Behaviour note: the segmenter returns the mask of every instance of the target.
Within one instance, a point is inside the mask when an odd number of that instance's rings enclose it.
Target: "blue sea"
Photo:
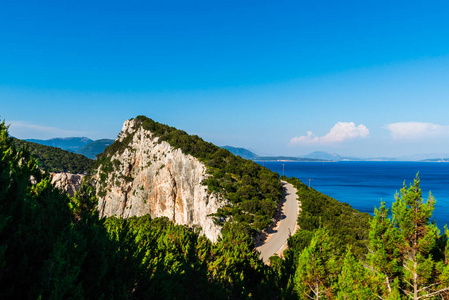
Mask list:
[[[394,196],[403,186],[404,180],[409,187],[418,172],[421,180],[420,184],[423,194],[423,201],[427,201],[430,190],[436,201],[433,216],[440,230],[444,232],[444,224],[449,224],[449,163],[418,162],[299,162],[257,162],[282,176],[283,172],[288,177],[294,176],[309,186],[309,178],[311,187],[342,202],[346,202],[359,211],[373,214],[375,207],[379,207],[382,199],[390,209],[394,200]]]

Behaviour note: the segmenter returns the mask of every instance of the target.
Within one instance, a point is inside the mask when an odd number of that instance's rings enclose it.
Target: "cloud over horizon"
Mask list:
[[[354,122],[337,122],[331,129],[329,133],[321,137],[315,136],[312,131],[308,131],[306,136],[299,136],[293,137],[290,141],[290,145],[303,144],[331,144],[340,143],[346,140],[362,137],[367,137],[369,134],[369,130],[365,125],[361,124],[356,126]]]
[[[399,122],[386,125],[386,129],[390,131],[391,137],[394,139],[416,139],[428,137],[436,137],[440,136],[449,135],[449,126],[445,126],[431,123],[423,122]]]
[[[9,134],[18,138],[24,139],[28,138],[41,139],[47,139],[59,137],[64,137],[83,136],[87,133],[80,131],[70,130],[66,130],[54,127],[32,124],[28,122],[22,121],[10,121]]]

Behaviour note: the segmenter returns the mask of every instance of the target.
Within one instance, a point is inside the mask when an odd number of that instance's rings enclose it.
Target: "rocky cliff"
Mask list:
[[[83,179],[84,175],[79,174],[63,173],[51,173],[52,179],[51,183],[56,187],[62,190],[68,192],[69,196],[73,197],[75,192],[78,191],[81,186]]]
[[[135,120],[129,120],[124,123],[122,130],[115,143],[123,145],[120,149],[104,157],[94,176],[98,198],[98,209],[101,216],[116,216],[125,218],[149,214],[153,217],[165,216],[178,224],[183,224],[193,227],[201,227],[204,234],[212,241],[216,241],[221,231],[221,227],[215,224],[209,214],[215,213],[217,209],[225,205],[227,201],[216,192],[210,193],[202,182],[207,177],[205,165],[193,156],[184,154],[181,150],[175,148],[152,133],[138,125]]]

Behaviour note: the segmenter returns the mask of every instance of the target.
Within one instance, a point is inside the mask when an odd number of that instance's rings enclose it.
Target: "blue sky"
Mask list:
[[[359,156],[396,156],[425,153],[449,153],[449,3],[445,1],[147,1],[0,1],[0,117],[11,124],[10,133],[20,138],[47,138],[63,136],[85,136],[95,139],[116,137],[124,121],[141,114],[163,123],[175,126],[217,144],[244,147],[265,155],[303,155],[316,150]]]

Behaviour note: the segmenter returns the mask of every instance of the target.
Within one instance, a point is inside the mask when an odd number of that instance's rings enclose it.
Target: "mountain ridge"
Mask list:
[[[354,161],[354,160],[358,161],[362,159],[352,157],[348,157],[342,156],[338,154],[334,153],[330,153],[322,151],[315,151],[313,152],[308,154],[304,156],[304,158],[323,159],[323,160],[336,161],[340,161],[349,160]]]
[[[125,121],[118,139],[97,158],[95,178],[100,214],[104,216],[118,215],[126,218],[135,215],[151,214],[152,217],[165,216],[177,223],[192,225],[199,225],[206,230],[208,237],[215,241],[217,234],[216,225],[226,230],[237,224],[253,236],[271,224],[282,196],[282,187],[278,174],[271,171],[250,160],[246,160],[226,150],[176,128],[156,122],[143,116]],[[207,214],[205,223],[197,223],[199,214]],[[211,216],[214,225],[208,221]]]
[[[93,140],[89,138],[85,137],[67,137],[59,138],[61,137],[44,140],[38,139],[24,139],[24,141],[30,142],[41,145],[59,148],[63,150],[69,151],[75,153],[81,154],[85,156],[90,159],[94,159],[95,161],[97,155],[101,154],[105,148],[115,141],[111,139],[105,139]]]
[[[37,161],[37,164],[41,170],[58,173],[63,172],[78,174],[85,174],[90,172],[94,165],[94,161],[83,155],[64,150],[58,147],[53,147],[15,138],[13,138],[14,144],[19,148],[25,147],[30,151],[31,155],[35,157]]]
[[[100,155],[108,145],[109,146],[110,145],[115,141],[111,139],[99,139],[101,140],[96,140],[84,146],[76,151],[76,153],[81,154],[91,159],[96,159],[97,155]]]
[[[93,140],[89,138],[85,137],[56,137],[58,138],[53,138],[45,140],[37,139],[23,139],[26,141],[35,143],[47,146],[50,146],[59,148],[73,152],[92,142],[93,142]]]

